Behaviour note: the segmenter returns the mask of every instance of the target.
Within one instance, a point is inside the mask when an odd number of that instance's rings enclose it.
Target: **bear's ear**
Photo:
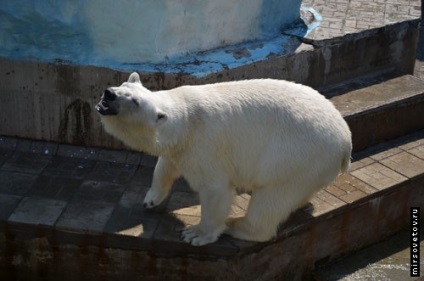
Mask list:
[[[134,72],[132,73],[131,73],[129,77],[127,82],[132,83],[137,83],[141,84],[141,81],[139,76],[138,73]]]
[[[165,112],[158,110],[156,114],[156,125],[159,126],[166,122],[168,118],[167,114]]]

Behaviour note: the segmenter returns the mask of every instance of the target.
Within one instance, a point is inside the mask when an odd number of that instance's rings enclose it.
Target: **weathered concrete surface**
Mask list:
[[[128,73],[97,67],[0,60],[0,96],[2,101],[0,105],[0,135],[12,136],[74,144],[118,148],[123,148],[122,144],[106,135],[100,125],[94,109],[102,91],[106,86],[119,84],[127,79]],[[200,78],[187,74],[141,73],[143,84],[152,90],[167,89],[186,84],[200,84],[254,78],[268,78],[287,79],[322,89],[349,79],[379,72],[399,75],[413,72],[418,31],[418,21],[408,21],[358,33],[350,34],[327,41],[322,47],[298,42],[298,47],[290,56],[270,57],[266,60],[235,68],[229,69]]]
[[[314,196],[308,205],[297,212],[282,226],[277,239],[268,243],[250,243],[223,236],[215,243],[202,247],[194,247],[180,240],[178,230],[187,225],[198,223],[200,219],[200,208],[197,196],[189,190],[185,182],[179,181],[175,184],[170,198],[155,212],[145,210],[140,203],[151,183],[154,159],[125,151],[113,151],[7,138],[0,139],[0,267],[0,280],[42,279],[47,280],[128,280],[136,278],[150,280],[308,280],[316,263],[322,264],[396,232],[409,224],[409,206],[424,207],[424,130],[378,146],[355,155],[350,172],[341,176],[331,185]],[[232,216],[244,215],[249,199],[249,194],[238,195],[232,210]]]

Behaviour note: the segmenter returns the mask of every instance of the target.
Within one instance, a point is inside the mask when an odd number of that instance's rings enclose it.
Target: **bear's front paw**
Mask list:
[[[215,235],[214,233],[209,233],[205,234],[203,233],[198,225],[194,225],[196,226],[190,226],[186,228],[181,231],[181,239],[190,244],[194,246],[202,246],[207,244],[212,243],[218,240],[219,235]]]
[[[166,198],[167,194],[165,193],[166,194],[161,193],[158,189],[150,188],[147,193],[144,200],[143,207],[148,208],[152,208],[157,206]]]

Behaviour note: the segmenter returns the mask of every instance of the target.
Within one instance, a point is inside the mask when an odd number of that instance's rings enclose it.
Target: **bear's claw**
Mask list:
[[[150,188],[147,193],[144,200],[143,205],[144,208],[152,208],[157,206],[166,198],[167,194],[162,194],[156,189]]]
[[[151,201],[148,203],[143,203],[143,207],[146,208],[150,208],[154,207],[154,203],[155,202]]]

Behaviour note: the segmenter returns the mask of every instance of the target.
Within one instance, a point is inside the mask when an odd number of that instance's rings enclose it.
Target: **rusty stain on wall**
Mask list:
[[[92,119],[91,111],[92,111],[90,104],[80,99],[77,99],[66,107],[64,114],[61,119],[58,132],[58,138],[60,142],[69,142],[73,144],[83,145],[87,144],[87,139],[89,138],[91,129]]]

